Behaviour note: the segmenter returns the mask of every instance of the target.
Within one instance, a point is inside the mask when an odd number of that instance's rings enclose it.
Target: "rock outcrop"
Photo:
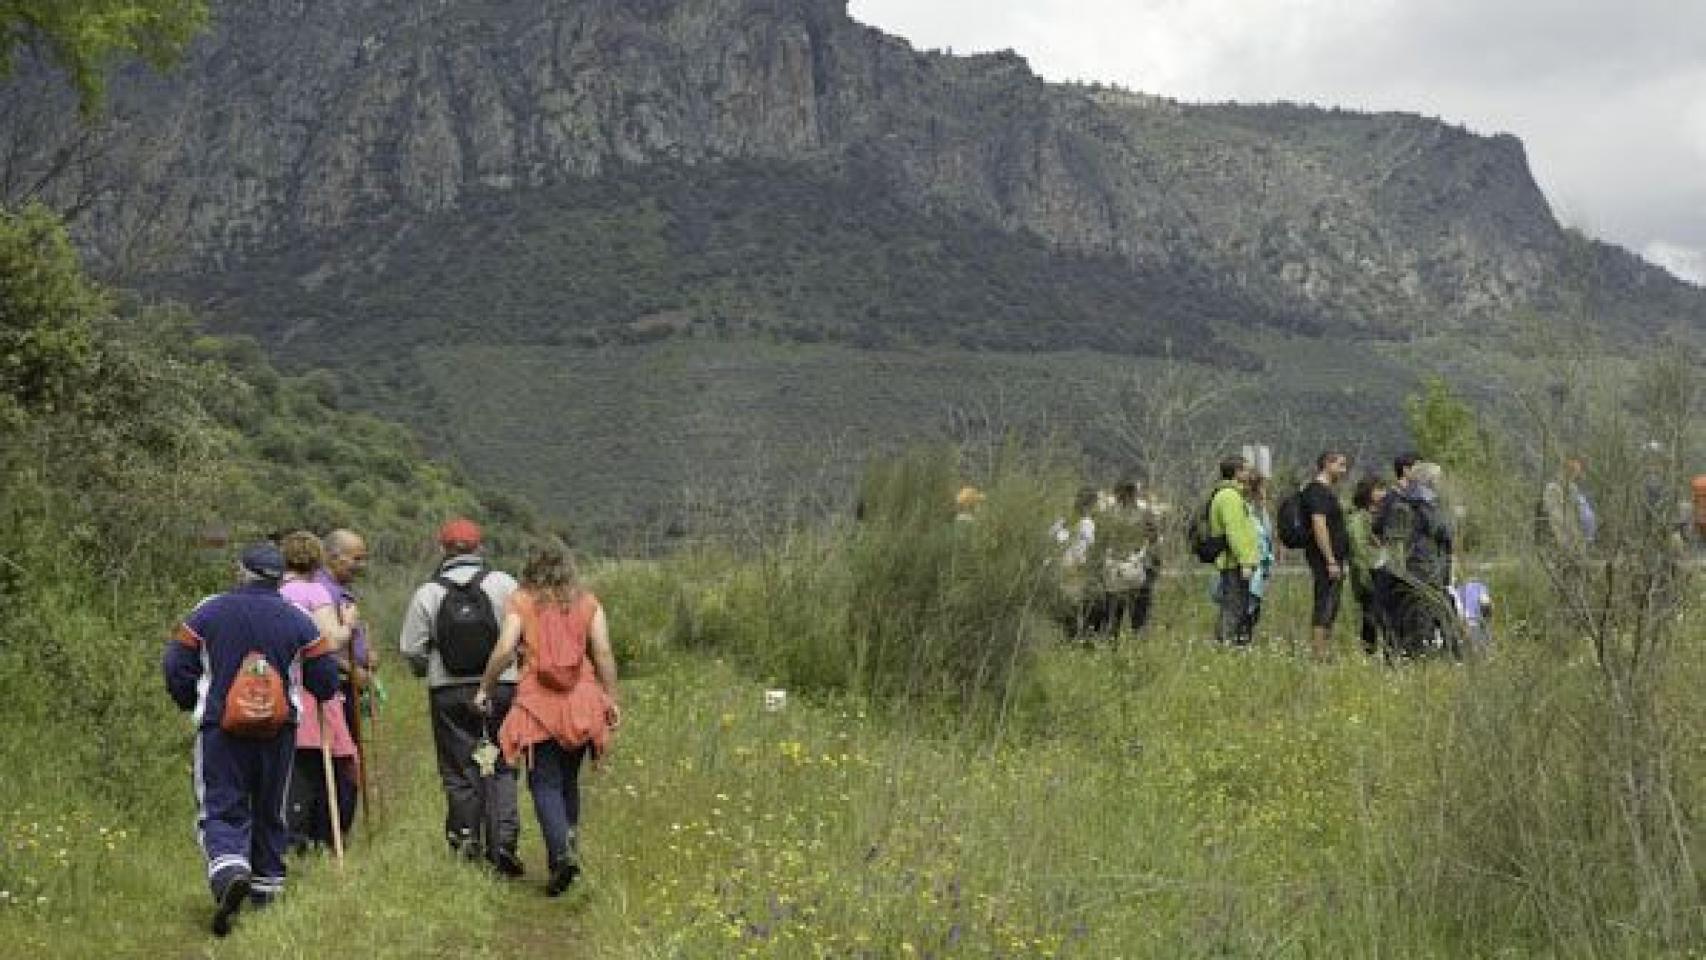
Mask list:
[[[1031,231],[1061,250],[1115,255],[1144,270],[1204,269],[1248,294],[1330,315],[1341,329],[1387,336],[1489,323],[1522,306],[1542,306],[1584,276],[1633,324],[1706,314],[1706,297],[1655,269],[1571,235],[1557,225],[1514,137],[1485,137],[1414,115],[1369,115],[1291,106],[1196,106],[1114,90],[1045,84],[1013,53],[960,57],[924,52],[849,19],[843,0],[249,0],[217,6],[218,22],[177,72],[162,78],[134,69],[114,81],[110,117],[98,138],[13,123],[31,138],[3,170],[10,200],[73,149],[87,161],[60,165],[45,190],[87,207],[79,226],[91,249],[120,266],[138,250],[171,250],[176,265],[202,270],[258,250],[278,249],[348,227],[457,210],[471,192],[537,189],[627,166],[778,160],[862,179],[919,207],[973,214],[1010,231]],[[16,86],[7,109],[16,119],[40,91]]]

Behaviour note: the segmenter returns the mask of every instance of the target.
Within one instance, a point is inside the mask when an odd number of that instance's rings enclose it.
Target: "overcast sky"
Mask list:
[[[1401,109],[1440,117],[1481,132],[1513,132],[1524,140],[1538,179],[1561,220],[1645,254],[1680,275],[1706,286],[1706,0],[850,0],[855,18],[911,40],[919,49],[951,48],[958,53],[1012,48],[1027,58],[1035,70],[1051,80],[1099,80],[1184,100],[1300,101],[1369,109]]]

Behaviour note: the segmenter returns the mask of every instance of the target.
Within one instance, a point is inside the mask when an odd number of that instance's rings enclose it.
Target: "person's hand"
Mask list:
[[[1342,568],[1338,562],[1334,561],[1329,561],[1326,566],[1327,573],[1330,580],[1335,581],[1341,580],[1344,574]]]
[[[612,731],[620,726],[622,719],[622,714],[619,705],[612,701],[607,705],[606,716],[607,725]]]
[[[472,706],[475,711],[483,715],[490,713],[490,700],[488,692],[484,688],[480,688],[476,692],[472,700]]]
[[[1240,578],[1246,583],[1252,581],[1255,573],[1255,567],[1240,567]]]

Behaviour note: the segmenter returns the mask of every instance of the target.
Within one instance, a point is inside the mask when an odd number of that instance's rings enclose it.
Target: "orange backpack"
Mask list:
[[[566,692],[575,688],[581,680],[586,651],[588,630],[598,609],[597,600],[587,593],[580,593],[567,609],[556,604],[535,600],[537,637],[529,638],[528,654],[535,675],[542,686],[553,691]]]
[[[260,652],[250,652],[244,659],[227,693],[220,727],[226,734],[243,739],[263,740],[275,738],[289,721],[290,710],[283,679]]]

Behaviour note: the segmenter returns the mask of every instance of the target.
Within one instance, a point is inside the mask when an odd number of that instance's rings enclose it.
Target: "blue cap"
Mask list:
[[[282,555],[278,548],[270,543],[257,543],[246,548],[242,551],[239,562],[244,570],[257,577],[269,580],[280,580],[284,572],[284,563]]]

